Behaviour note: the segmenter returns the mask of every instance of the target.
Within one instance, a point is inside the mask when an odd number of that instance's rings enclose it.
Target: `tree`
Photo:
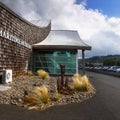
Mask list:
[[[106,66],[114,66],[116,62],[115,61],[114,59],[108,58],[109,59],[105,59],[103,62],[103,65]]]

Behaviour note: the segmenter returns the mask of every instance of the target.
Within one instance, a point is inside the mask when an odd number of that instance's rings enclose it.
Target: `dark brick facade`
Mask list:
[[[51,28],[51,24],[50,23],[45,27],[39,28],[41,27],[36,26],[25,20],[12,11],[4,5],[1,2],[0,5],[0,30],[8,32],[10,35],[14,36],[19,39],[22,40],[31,45],[33,44],[41,41],[44,40],[49,33]],[[20,75],[25,73],[25,71],[26,65],[28,61],[32,50],[18,43],[5,38],[5,37],[0,36],[0,74],[2,74],[3,69],[12,69],[13,71],[13,75],[15,76]]]

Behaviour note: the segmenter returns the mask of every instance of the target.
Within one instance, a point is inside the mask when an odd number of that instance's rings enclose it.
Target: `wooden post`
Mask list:
[[[85,75],[85,56],[84,51],[86,50],[82,50],[82,65],[83,75]]]

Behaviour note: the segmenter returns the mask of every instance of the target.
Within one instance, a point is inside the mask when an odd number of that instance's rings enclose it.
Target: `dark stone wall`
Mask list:
[[[10,34],[16,37],[21,40],[25,41],[31,45],[33,44],[41,41],[44,40],[49,33],[51,28],[51,24],[50,23],[45,27],[39,28],[41,27],[36,26],[25,20],[12,11],[4,5],[1,2],[0,5],[0,30],[6,31]],[[15,76],[20,75],[25,73],[25,71],[26,65],[29,60],[30,55],[32,50],[22,45],[10,40],[3,37],[0,37],[0,74],[2,74],[3,69],[12,69],[13,71],[13,75]]]

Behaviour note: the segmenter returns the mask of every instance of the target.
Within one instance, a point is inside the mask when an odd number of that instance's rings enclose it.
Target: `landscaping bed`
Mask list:
[[[50,95],[50,100],[49,104],[46,104],[45,107],[40,107],[38,108],[40,109],[52,106],[57,105],[63,105],[73,103],[81,102],[85,100],[87,100],[92,97],[95,93],[95,89],[94,88],[90,83],[90,87],[89,91],[85,92],[86,91],[74,91],[74,93],[69,95],[66,95],[60,94],[59,99],[56,99],[55,96],[55,92],[57,88],[57,81],[58,77],[51,77],[48,79],[42,79],[38,76],[29,76],[25,75],[27,76],[22,76],[14,79],[13,82],[6,85],[4,86],[8,86],[12,88],[8,90],[0,92],[0,104],[11,104],[19,106],[24,106],[25,108],[25,96],[29,94],[36,86],[42,86],[43,84],[47,87],[49,95]],[[71,84],[72,80],[71,76],[70,78],[69,76],[69,85]]]

